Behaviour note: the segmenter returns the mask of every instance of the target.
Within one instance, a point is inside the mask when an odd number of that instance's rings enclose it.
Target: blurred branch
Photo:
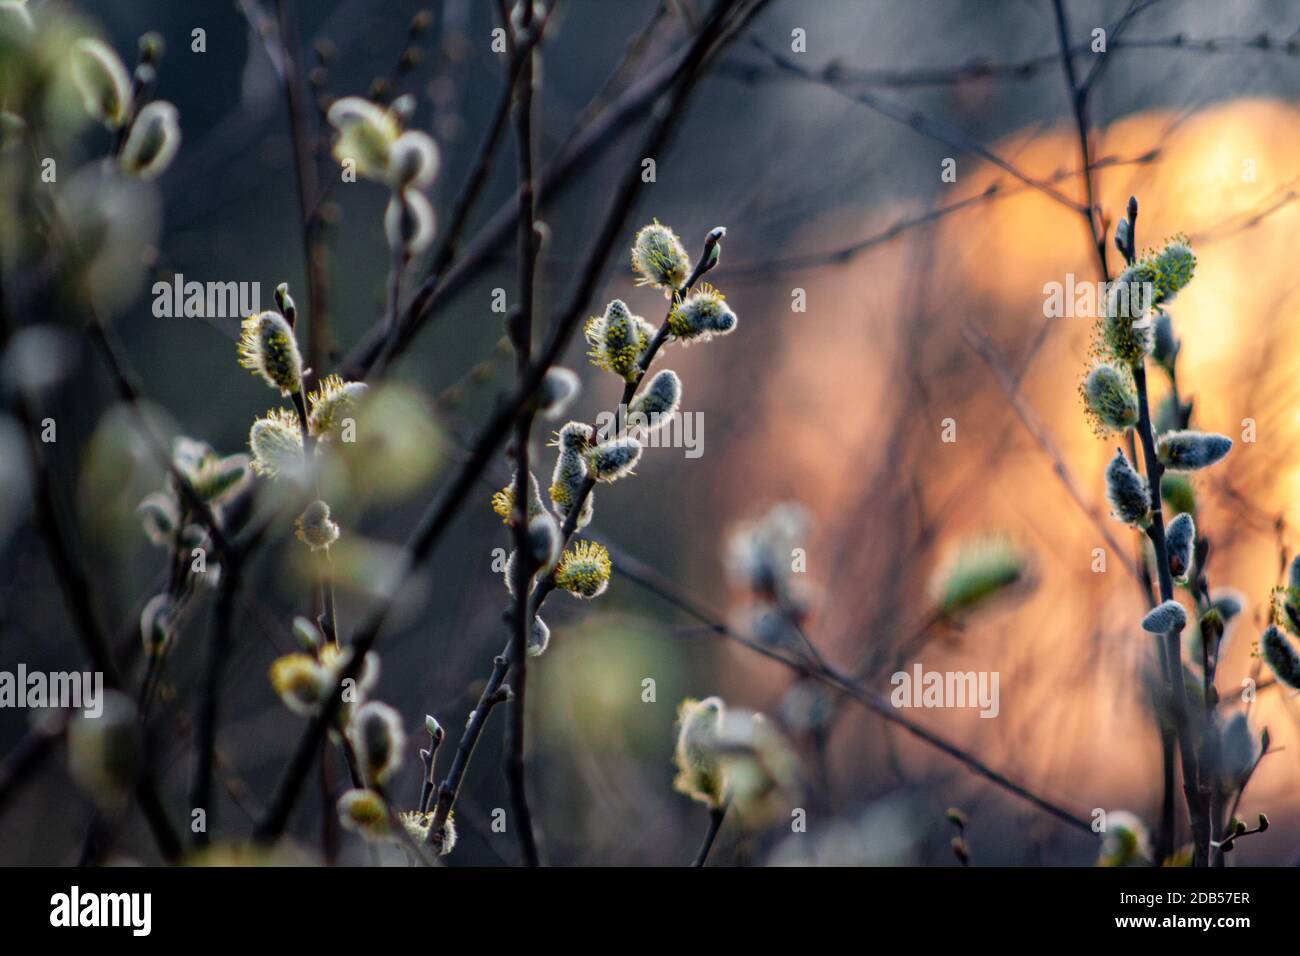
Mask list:
[[[866,238],[836,249],[796,255],[755,263],[728,267],[728,276],[769,275],[774,271],[813,268],[842,264],[875,247],[885,244],[914,228],[936,222],[963,210],[1020,194],[1031,188],[1023,184],[1007,186],[1000,180],[991,184],[982,192],[912,217],[900,218],[883,230]],[[1160,157],[1160,149],[1153,149],[1134,158],[1106,157],[1098,160],[1089,168],[1096,169],[1120,166],[1149,164]],[[1054,183],[1080,175],[1074,170],[1056,172],[1046,181]]]
[[[802,66],[768,47],[757,39],[751,39],[752,45],[763,52],[779,67],[810,82],[831,90],[882,115],[908,126],[917,132],[952,148],[977,155],[1069,209],[1079,211],[1079,204],[1054,188],[1051,184],[1030,175],[955,127],[928,117],[916,110],[885,100],[864,90],[849,90],[831,81],[827,75],[827,66],[817,71]]]
[[[269,526],[268,522],[252,530],[246,538],[237,545],[233,557],[223,568],[205,662],[198,710],[195,766],[190,795],[190,810],[201,808],[205,810],[209,827],[214,817],[211,802],[212,781],[216,751],[216,741],[221,673],[229,652],[232,634],[235,602],[242,582],[243,562],[250,550],[255,547]],[[197,846],[207,845],[209,829],[205,828],[194,834],[194,841]]]
[[[623,551],[607,544],[619,574],[655,594],[702,623],[715,634],[839,690],[866,708],[955,759],[978,775],[1073,827],[1092,833],[1090,822],[1011,779],[986,764],[973,754],[898,712],[886,698],[862,686],[847,675],[830,666],[818,666],[814,662],[794,660],[772,648],[733,630],[699,600],[652,568]]]
[[[1015,413],[1048,460],[1067,494],[1089,519],[1112,552],[1119,557],[1127,571],[1142,585],[1142,576],[1136,565],[1124,555],[1124,549],[1114,537],[1098,507],[1085,498],[1065,459],[1046,427],[1024,397],[1010,367],[987,334],[967,321],[962,330],[963,338],[989,367]]]
[[[555,8],[551,6],[546,11],[542,23],[518,44],[517,55],[510,57],[505,83],[492,115],[487,134],[479,148],[468,178],[459,193],[452,211],[449,229],[439,241],[428,275],[404,310],[392,314],[391,328],[386,329],[382,352],[374,356],[378,361],[378,372],[382,376],[396,357],[404,349],[403,334],[408,345],[413,331],[402,333],[403,324],[430,306],[441,289],[444,275],[454,259],[470,216],[487,183],[497,153],[500,148],[509,119],[515,85],[527,53],[540,43],[544,37],[546,24]],[[345,359],[344,372],[346,377],[364,378],[374,360],[356,369],[350,369]]]
[[[1190,236],[1188,242],[1203,244],[1228,238],[1242,233],[1257,226],[1266,219],[1289,206],[1300,199],[1300,192],[1295,188],[1300,181],[1300,175],[1289,180],[1273,191],[1271,195],[1249,209],[1232,215]]]
[[[849,67],[835,60],[828,64],[825,71],[827,82],[852,87],[862,86],[905,89],[957,85],[976,80],[1025,81],[1040,78],[1043,70],[1059,63],[1060,53],[1054,50],[1016,61],[1000,62],[977,58],[955,67],[928,67],[897,69],[872,69]],[[1092,70],[1098,70],[1112,52],[1168,50],[1205,54],[1273,53],[1291,57],[1300,56],[1300,44],[1295,35],[1263,32],[1253,36],[1228,36],[1197,38],[1180,33],[1159,37],[1121,39],[1113,37],[1116,26],[1109,27],[1106,56],[1094,54],[1090,42],[1073,45],[1069,48],[1072,55],[1091,54],[1098,57]],[[722,65],[719,72],[744,82],[753,82],[781,78],[785,73],[769,63],[733,60]],[[1132,16],[1155,3],[1141,3]],[[1088,86],[1096,80],[1090,75]]]
[[[325,273],[325,250],[321,241],[322,221],[319,213],[317,171],[312,147],[313,137],[308,127],[308,110],[299,61],[299,41],[293,0],[277,0],[278,16],[278,35],[290,126],[295,170],[295,183],[300,213],[303,250],[308,281],[308,338],[307,365],[319,375],[329,351],[329,330],[327,308],[328,283]]]

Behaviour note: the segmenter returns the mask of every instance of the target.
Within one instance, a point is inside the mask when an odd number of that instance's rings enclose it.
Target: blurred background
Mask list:
[[[729,229],[713,281],[740,318],[736,333],[699,347],[669,346],[658,363],[682,375],[684,413],[700,413],[703,455],[649,448],[634,478],[597,490],[593,535],[641,575],[615,573],[608,593],[588,604],[558,594],[545,608],[553,644],[529,671],[529,791],[550,863],[676,865],[690,860],[708,824],[706,810],[672,790],[676,704],[713,694],[777,720],[802,759],[807,833],[724,825],[712,862],[955,865],[945,808],[961,807],[976,864],[1092,864],[1097,841],[999,790],[900,729],[731,641],[632,578],[660,577],[720,621],[752,633],[751,596],[727,574],[726,545],[734,528],[789,500],[807,508],[804,630],[823,656],[886,696],[895,669],[998,671],[1002,703],[996,720],[963,709],[904,712],[1079,816],[1125,808],[1155,826],[1160,800],[1160,741],[1144,691],[1152,639],[1138,628],[1146,600],[1127,567],[1141,554],[1139,537],[1107,515],[1102,472],[1117,443],[1094,436],[1078,399],[1093,330],[1089,317],[1044,317],[1044,284],[1099,278],[1084,219],[1025,177],[1081,202],[1080,152],[1050,2],[801,2],[773,0],[713,64],[637,204],[622,243],[653,217],[677,230],[694,256],[712,226]],[[1184,232],[1198,253],[1197,277],[1173,305],[1180,391],[1198,426],[1238,440],[1226,463],[1193,478],[1198,528],[1212,541],[1209,581],[1243,597],[1218,673],[1225,698],[1260,671],[1254,647],[1296,538],[1300,418],[1294,326],[1300,11],[1286,0],[1070,1],[1066,7],[1081,74],[1104,62],[1089,97],[1096,201],[1112,228],[1131,193],[1140,198],[1139,247]],[[207,441],[222,455],[246,451],[249,424],[277,401],[236,362],[237,320],[155,316],[153,281],[259,282],[263,309],[284,280],[303,307],[307,282],[285,97],[262,28],[274,33],[273,4],[77,3],[74,13],[129,61],[147,29],[165,38],[156,91],[180,110],[181,150],[109,249],[101,301],[161,429]],[[492,290],[515,288],[513,231],[445,304],[391,371],[406,400],[387,441],[365,450],[372,474],[340,498],[340,631],[347,636],[379,593],[398,547],[514,376]],[[321,0],[297,4],[303,61],[318,96],[413,93],[416,127],[435,136],[443,164],[430,196],[445,226],[501,96],[504,59],[490,49],[494,3]],[[423,714],[435,714],[455,742],[503,640],[506,593],[491,554],[510,540],[488,497],[510,474],[503,457],[430,560],[405,587],[379,643],[379,696],[404,715],[409,751],[392,793],[404,807],[419,791]],[[103,624],[123,648],[138,648],[138,614],[166,569],[133,510],[164,478],[94,353],[74,329],[57,344],[61,381],[41,398],[60,430],[53,457]],[[247,569],[224,680],[214,828],[235,838],[249,834],[306,722],[283,707],[266,678],[271,661],[295,648],[289,623],[311,600],[287,504]],[[548,24],[535,129],[543,163],[600,111],[679,50],[709,6],[699,0],[567,0]],[[324,371],[335,368],[383,315],[389,263],[382,222],[387,190],[371,182],[341,183],[315,107],[308,118],[321,141],[330,346]],[[85,660],[18,477],[0,519],[0,669],[78,670]],[[562,303],[651,114],[646,107],[612,130],[541,205],[551,236],[539,273],[542,316]],[[1232,865],[1293,863],[1300,845],[1300,711],[1293,693],[1273,684],[1250,707],[1250,726],[1273,740],[1240,804],[1245,820],[1266,811],[1274,827],[1237,845]],[[75,863],[92,810],[55,752],[13,786],[0,812],[0,863]],[[192,758],[192,717],[213,601],[199,597],[164,670],[152,727],[164,804],[181,821]],[[493,714],[455,810],[461,839],[449,865],[516,863],[515,835],[492,832],[493,810],[509,806],[501,765],[506,708]],[[936,615],[934,581],[961,542],[993,532],[1032,558],[1019,587],[959,619]],[[563,358],[585,383],[571,416],[588,422],[617,402],[620,382],[589,365],[577,340]],[[665,304],[658,290],[637,288],[620,247],[589,311],[617,296],[656,323]],[[469,225],[470,238],[514,195],[513,143],[506,143]],[[60,182],[105,153],[109,134],[87,127],[61,144]],[[323,796],[310,784],[290,827],[307,858],[319,852]],[[133,816],[115,841],[112,859],[157,861],[146,828]],[[19,746],[31,714],[0,709],[0,753]],[[361,841],[343,836],[340,861],[369,860]],[[431,5],[428,30],[408,36],[410,20]],[[1107,30],[1107,52],[1089,51],[1095,28]]]

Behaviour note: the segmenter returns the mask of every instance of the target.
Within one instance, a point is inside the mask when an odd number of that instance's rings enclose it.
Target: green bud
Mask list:
[[[1164,502],[1173,514],[1185,513],[1194,516],[1196,511],[1196,500],[1194,488],[1189,478],[1184,474],[1169,472],[1162,474],[1161,483],[1161,495]]]
[[[1028,580],[1030,572],[1030,556],[1009,539],[999,536],[981,536],[960,542],[932,580],[931,589],[938,610],[947,618],[968,614]]]
[[[271,386],[280,390],[281,394],[287,396],[299,393],[302,387],[302,360],[293,330],[283,315],[272,310],[248,316],[242,324],[238,348],[241,365],[261,377]]]

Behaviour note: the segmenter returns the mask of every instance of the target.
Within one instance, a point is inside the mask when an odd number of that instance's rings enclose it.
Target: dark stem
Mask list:
[[[211,805],[213,769],[218,721],[218,706],[222,665],[229,653],[235,599],[238,592],[242,568],[237,561],[223,569],[204,669],[203,682],[197,720],[195,768],[190,794],[190,811],[201,808],[206,812],[205,828],[192,836],[195,846],[205,846],[209,841],[208,832],[212,825],[215,808]]]
[[[720,830],[727,811],[727,804],[720,807],[710,809],[708,829],[691,867],[703,867]]]
[[[307,116],[309,111],[300,70],[297,27],[293,0],[278,0],[278,26],[283,65],[283,78],[289,115],[295,171],[295,182],[301,221],[302,240],[308,283],[307,311],[309,327],[307,365],[319,375],[328,353],[328,320],[326,312],[327,285],[324,274],[324,250],[319,241],[321,221],[317,211],[318,183]]]
[[[455,804],[467,767],[493,707],[503,699],[502,684],[510,666],[509,655],[513,644],[508,644],[503,653],[495,658],[493,669],[467,722],[461,737],[448,775],[438,787],[434,816],[427,841],[441,852],[443,828]]]
[[[1204,866],[1208,863],[1209,835],[1208,808],[1201,792],[1198,771],[1198,756],[1187,714],[1187,695],[1182,659],[1180,630],[1171,630],[1164,638],[1171,688],[1172,703],[1183,770],[1183,783],[1194,843],[1194,865]],[[1164,469],[1157,455],[1150,416],[1145,364],[1139,363],[1133,366],[1139,409],[1138,436],[1142,445],[1151,503],[1151,520],[1146,531],[1153,545],[1161,602],[1174,600],[1173,582],[1168,562],[1160,485]]]
[[[527,645],[534,615],[530,611],[527,593],[535,570],[529,533],[530,469],[529,441],[534,414],[531,402],[519,413],[514,432],[515,481],[513,491],[512,534],[515,550],[513,592],[515,596],[511,622],[511,656],[515,662],[514,699],[511,707],[504,768],[524,865],[539,866],[540,860],[526,788],[525,763]],[[521,385],[526,380],[531,362],[532,330],[534,319],[536,262],[539,248],[536,224],[532,120],[534,88],[534,54],[517,51],[518,38],[512,28],[504,1],[500,12],[511,43],[513,55],[525,59],[516,87],[514,112],[519,184],[518,259],[519,302],[510,331],[516,353],[516,374]],[[524,3],[521,29],[525,34],[534,27],[532,3]]]

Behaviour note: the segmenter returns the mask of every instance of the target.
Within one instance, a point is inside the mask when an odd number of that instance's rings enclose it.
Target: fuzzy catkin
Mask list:
[[[1106,472],[1107,495],[1115,517],[1125,523],[1143,528],[1150,520],[1150,500],[1147,480],[1133,468],[1121,450],[1117,449],[1116,454],[1108,466]]]
[[[674,371],[665,369],[655,374],[650,381],[633,400],[629,408],[629,422],[636,422],[645,429],[652,431],[662,427],[670,421],[681,401],[682,387],[680,379]]]
[[[1168,469],[1174,471],[1195,471],[1212,465],[1223,459],[1231,449],[1234,442],[1226,436],[1187,430],[1165,432],[1157,438],[1157,454],[1162,464]]]
[[[1192,563],[1195,538],[1195,524],[1191,514],[1180,513],[1170,522],[1166,530],[1166,550],[1169,567],[1172,576],[1177,583],[1183,584],[1187,582]]]
[[[1100,363],[1094,367],[1085,380],[1083,390],[1086,406],[1102,428],[1115,431],[1121,431],[1137,423],[1139,418],[1137,394],[1131,373],[1123,366],[1111,363]]]
[[[1141,622],[1143,630],[1157,634],[1166,634],[1172,631],[1181,631],[1186,627],[1187,619],[1186,611],[1178,601],[1170,600],[1161,603],[1146,614]]]
[[[1290,642],[1282,630],[1275,625],[1270,625],[1265,631],[1260,640],[1260,655],[1273,671],[1279,681],[1293,689],[1300,690],[1300,654]]]

